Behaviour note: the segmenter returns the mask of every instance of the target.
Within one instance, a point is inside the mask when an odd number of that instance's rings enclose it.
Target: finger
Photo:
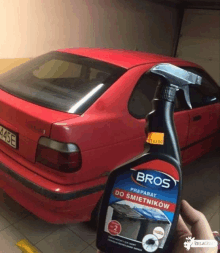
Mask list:
[[[191,207],[187,201],[183,200],[182,203],[181,208],[182,206],[181,214],[183,218],[188,224],[192,226],[191,230],[194,237],[196,237],[196,239],[214,239],[214,237],[212,233],[212,231],[208,222],[206,218],[203,214],[192,207]]]

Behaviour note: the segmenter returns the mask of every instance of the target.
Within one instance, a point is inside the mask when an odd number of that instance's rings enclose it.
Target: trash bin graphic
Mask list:
[[[142,221],[142,223],[138,236],[137,240],[142,242],[143,237],[149,234],[157,236],[159,241],[159,248],[162,248],[165,242],[169,232],[171,225],[171,224],[167,218],[161,210],[153,208],[147,207],[142,208],[134,207],[134,210],[146,217],[146,219]]]
[[[154,208],[145,206],[137,205],[130,206],[124,202],[123,204],[119,202],[120,203],[115,203],[111,205],[113,212],[111,220],[114,220],[119,222],[121,226],[121,231],[119,235],[130,239],[136,240],[143,243],[143,238],[146,238],[146,236],[151,236],[156,238],[155,244],[157,242],[159,248],[163,247],[165,243],[171,227],[171,223],[166,216],[161,210]]]
[[[147,220],[146,219],[143,215],[132,208],[128,205],[124,204],[119,204],[115,203],[110,206],[114,209],[112,219],[118,221],[121,225],[121,231],[120,236],[121,236],[135,240],[137,240],[143,220]]]

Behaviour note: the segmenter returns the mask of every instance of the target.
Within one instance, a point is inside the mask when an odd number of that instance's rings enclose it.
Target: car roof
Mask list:
[[[171,62],[176,62],[184,64],[184,63],[188,66],[199,66],[197,65],[177,58],[161,55],[143,52],[138,51],[126,50],[107,49],[97,48],[67,48],[65,49],[61,49],[57,50],[57,51],[65,53],[74,54],[83,56],[106,62],[112,64],[128,69],[138,65],[150,63]]]

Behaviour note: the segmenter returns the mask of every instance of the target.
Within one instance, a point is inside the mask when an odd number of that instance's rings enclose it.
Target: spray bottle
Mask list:
[[[195,74],[182,69],[171,64],[163,63],[157,65],[150,69],[150,72],[160,77],[161,81],[156,90],[155,96],[153,100],[153,111],[149,113],[147,117],[148,121],[147,128],[147,142],[149,145],[149,151],[137,159],[114,170],[110,175],[108,179],[103,197],[99,215],[99,223],[97,233],[97,248],[101,251],[107,253],[122,253],[153,252],[157,253],[168,252],[169,248],[176,226],[179,214],[181,198],[182,181],[180,152],[173,118],[175,97],[178,90],[182,90],[187,104],[191,110],[189,91],[189,85],[201,85],[201,77]]]

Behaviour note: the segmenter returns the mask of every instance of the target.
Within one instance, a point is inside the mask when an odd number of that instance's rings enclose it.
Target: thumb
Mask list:
[[[213,240],[214,238],[212,231],[208,222],[205,216],[200,212],[195,209],[191,206],[189,204],[187,201],[183,200],[182,203],[182,208],[181,213],[184,220],[192,227],[191,230],[193,237],[196,237],[194,238],[203,240],[201,239]]]

